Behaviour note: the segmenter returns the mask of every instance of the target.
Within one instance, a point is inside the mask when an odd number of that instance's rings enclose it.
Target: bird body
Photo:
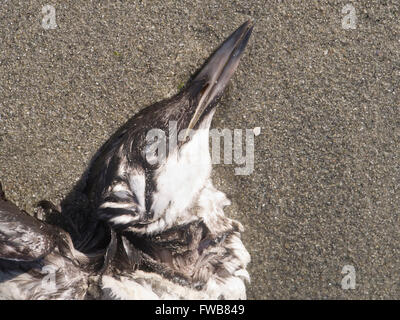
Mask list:
[[[14,204],[8,201],[3,197],[0,201],[0,299],[82,299],[86,296],[89,268],[83,267],[89,265],[90,258],[74,249],[70,236],[63,230],[44,223],[17,208]]]
[[[0,231],[6,228],[6,237],[10,235],[9,220],[18,216],[15,223],[35,227],[34,233],[28,230],[26,234],[30,239],[24,244],[16,243],[26,249],[36,245],[32,237],[43,239],[42,247],[32,261],[22,261],[32,268],[24,274],[19,266],[11,267],[7,254],[0,250],[0,297],[4,297],[5,283],[10,282],[11,286],[20,287],[18,276],[29,288],[27,277],[46,263],[65,266],[57,270],[64,270],[66,280],[60,283],[61,289],[59,295],[48,295],[47,298],[85,298],[90,277],[96,276],[99,291],[97,298],[110,299],[174,299],[246,299],[245,281],[249,281],[249,274],[245,269],[251,258],[239,237],[243,229],[240,223],[224,216],[223,207],[230,204],[224,193],[217,190],[211,182],[212,163],[209,151],[209,131],[217,102],[238,64],[252,31],[252,24],[249,20],[236,30],[214,53],[194,78],[175,96],[145,108],[135,115],[113,135],[100,149],[94,157],[87,171],[86,187],[83,191],[90,203],[89,226],[80,239],[74,241],[79,251],[72,245],[68,234],[64,231],[58,231],[38,221],[23,221],[23,213],[0,211]],[[92,267],[97,264],[99,247],[105,242],[107,247],[102,247],[102,267],[98,269]],[[26,294],[26,298],[43,297],[39,292],[38,296]],[[21,232],[13,238],[24,237],[25,233]]]

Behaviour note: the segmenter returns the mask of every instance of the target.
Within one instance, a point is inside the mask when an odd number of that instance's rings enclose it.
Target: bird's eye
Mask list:
[[[158,151],[157,147],[158,147],[157,143],[154,143],[154,144],[146,146],[144,150],[144,157],[147,162],[151,165],[154,165],[158,163],[159,162],[158,157]]]
[[[166,137],[165,132],[159,129],[152,129],[147,133],[146,138],[146,143],[142,154],[146,161],[151,165],[155,165],[165,160],[166,156]]]

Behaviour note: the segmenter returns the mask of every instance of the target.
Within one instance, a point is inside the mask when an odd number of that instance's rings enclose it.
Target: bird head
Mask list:
[[[132,230],[139,233],[154,233],[190,216],[190,211],[196,198],[207,183],[211,172],[211,159],[209,151],[209,129],[216,105],[238,65],[253,28],[252,21],[247,21],[231,34],[211,56],[199,71],[176,96],[144,108],[119,129],[98,152],[90,168],[86,189],[93,206],[100,219],[107,221],[112,227]]]

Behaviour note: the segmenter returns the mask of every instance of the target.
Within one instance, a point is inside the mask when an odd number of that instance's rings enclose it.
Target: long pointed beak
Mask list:
[[[253,23],[250,19],[242,25],[226,39],[222,45],[215,51],[197,75],[192,81],[192,85],[188,87],[188,91],[192,88],[196,91],[194,95],[198,95],[196,109],[187,128],[187,132],[194,127],[206,109],[213,104],[222,94],[224,89],[232,76],[238,65],[241,57],[247,44],[253,29]],[[198,84],[202,86],[199,88]]]

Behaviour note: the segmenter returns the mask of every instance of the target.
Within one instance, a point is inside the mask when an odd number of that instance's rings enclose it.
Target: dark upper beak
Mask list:
[[[253,22],[249,20],[242,25],[225,40],[222,44],[211,56],[189,85],[188,90],[195,90],[194,95],[197,95],[196,100],[196,108],[189,124],[188,129],[192,129],[196,124],[206,109],[214,104],[218,98],[222,95],[223,91],[237,67],[246,45],[250,37],[253,27]]]

